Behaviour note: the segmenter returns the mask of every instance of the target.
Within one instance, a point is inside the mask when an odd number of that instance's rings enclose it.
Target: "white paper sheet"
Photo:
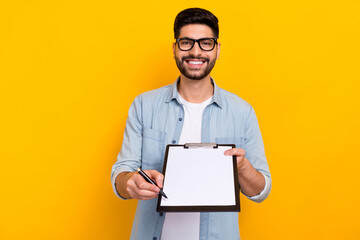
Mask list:
[[[233,157],[224,155],[225,150],[232,148],[228,146],[220,146],[216,149],[204,148],[200,148],[186,149],[182,147],[170,147],[169,149],[163,190],[169,199],[162,197],[161,202],[161,206],[220,206],[235,205],[234,177],[233,166]]]

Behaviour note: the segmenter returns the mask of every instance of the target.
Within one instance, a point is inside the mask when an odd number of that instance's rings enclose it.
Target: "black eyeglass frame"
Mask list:
[[[178,46],[179,50],[184,51],[190,51],[194,46],[196,42],[197,42],[201,50],[206,51],[212,51],[215,47],[217,44],[217,38],[208,38],[194,39],[185,37],[183,38],[178,38],[176,39],[176,43]],[[202,41],[203,40],[212,40],[214,41],[214,45],[212,49],[207,50],[203,49],[200,43],[200,41]],[[193,43],[190,49],[186,50],[181,49],[179,43],[180,40],[189,40],[193,41]]]

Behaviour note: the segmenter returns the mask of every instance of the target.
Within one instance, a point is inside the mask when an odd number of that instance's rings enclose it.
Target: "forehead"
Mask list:
[[[179,38],[181,38],[185,37],[197,39],[202,38],[213,38],[214,36],[212,29],[208,26],[204,24],[189,24],[184,26],[180,29],[180,33]]]

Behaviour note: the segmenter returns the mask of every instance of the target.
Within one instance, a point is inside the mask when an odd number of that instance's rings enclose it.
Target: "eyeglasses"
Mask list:
[[[215,38],[208,38],[194,39],[188,38],[184,37],[186,38],[177,38],[176,41],[177,44],[179,49],[182,51],[190,51],[193,47],[195,44],[195,42],[198,42],[200,49],[204,51],[212,51],[217,43],[217,39]]]

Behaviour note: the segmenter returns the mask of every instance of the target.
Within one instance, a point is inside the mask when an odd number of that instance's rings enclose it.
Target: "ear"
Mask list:
[[[217,55],[216,59],[219,59],[220,52],[221,44],[222,43],[218,42],[217,47]]]
[[[173,43],[172,48],[173,46],[173,57],[175,60],[175,51],[176,43]]]

